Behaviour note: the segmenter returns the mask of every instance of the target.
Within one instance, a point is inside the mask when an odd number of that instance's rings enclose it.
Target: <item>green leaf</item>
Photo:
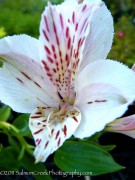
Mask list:
[[[8,140],[10,144],[14,149],[14,150],[19,151],[20,151],[20,144],[15,140],[17,139],[13,139],[15,138],[10,135],[12,134],[8,134]]]
[[[97,141],[99,138],[103,133],[103,131],[99,132],[98,132],[91,136],[92,137],[86,138],[86,141]]]
[[[4,145],[0,144],[0,153],[2,150],[3,146]]]
[[[99,175],[112,172],[118,171],[125,168],[115,162],[110,154],[104,150],[92,144],[89,144],[85,142],[66,141],[63,146],[55,153],[54,160],[57,166],[64,171],[69,172],[79,172],[83,173],[85,172],[89,172],[89,175]]]
[[[29,137],[32,137],[31,133],[28,126],[29,118],[29,114],[25,114],[21,115],[14,120],[13,125],[19,129],[21,135]]]
[[[116,145],[101,145],[94,141],[86,141],[86,143],[95,145],[96,146],[106,151],[112,151],[115,147],[116,149]]]
[[[0,171],[14,171],[16,175],[21,173],[25,173],[26,174],[28,173],[35,177],[36,180],[43,180],[41,179],[51,180],[51,178],[43,163],[34,164],[34,160],[35,161],[34,157],[30,156],[26,153],[24,153],[24,155],[19,161],[16,157],[16,151],[11,147],[5,147],[7,148],[2,148],[2,151],[0,151]],[[20,170],[20,173],[19,172]]]
[[[11,110],[8,106],[4,105],[1,109],[0,107],[0,121],[7,121],[9,118],[11,114]]]
[[[16,159],[16,154],[13,148],[11,147],[5,147],[7,148],[2,148],[2,149],[0,153],[0,170],[4,171],[5,170],[10,171],[14,170],[15,171],[19,169],[19,165]]]
[[[102,146],[100,145],[98,146],[107,151],[112,151],[115,147],[116,149],[116,145],[110,145]]]

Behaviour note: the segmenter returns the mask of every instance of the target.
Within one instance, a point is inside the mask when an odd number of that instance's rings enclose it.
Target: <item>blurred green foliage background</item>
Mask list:
[[[44,7],[47,3],[47,0],[0,0],[0,37],[2,37],[6,35],[20,34],[24,33],[35,37],[38,38],[39,34],[39,26],[41,14],[44,9]],[[135,24],[135,0],[105,0],[105,2],[110,10],[114,18],[115,27],[115,31],[114,40],[113,46],[108,58],[122,61],[131,67],[134,62],[135,58]],[[62,0],[51,0],[51,2],[56,4],[62,2]]]

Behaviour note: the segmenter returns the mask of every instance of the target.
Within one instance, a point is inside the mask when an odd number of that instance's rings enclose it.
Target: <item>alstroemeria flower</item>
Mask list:
[[[131,115],[131,116],[124,117],[116,120],[110,123],[106,126],[105,131],[111,132],[115,132],[124,134],[130,137],[135,138],[135,115]]]
[[[112,16],[103,2],[99,0],[85,0],[81,3],[75,0],[68,0],[60,5],[55,6],[49,3],[42,15],[40,26],[40,36],[38,40],[25,35],[6,37],[0,41],[0,58],[3,62],[3,66],[0,70],[0,98],[2,102],[8,104],[15,111],[23,113],[31,113],[29,122],[29,126],[35,139],[36,147],[34,154],[36,158],[36,162],[41,161],[45,161],[48,156],[59,148],[63,144],[65,140],[69,138],[73,135],[78,138],[82,139],[90,136],[96,132],[102,130],[106,124],[121,116],[126,111],[128,106],[135,99],[135,76],[133,72],[125,66],[115,61],[105,59],[112,45],[113,31],[113,23]]]

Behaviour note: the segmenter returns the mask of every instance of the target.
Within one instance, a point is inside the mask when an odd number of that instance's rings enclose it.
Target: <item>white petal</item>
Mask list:
[[[126,111],[129,104],[129,103],[122,104],[118,106],[110,107],[111,105],[111,100],[110,103],[106,103],[106,108],[102,108],[102,107],[101,103],[98,107],[98,105],[96,105],[91,108],[91,105],[89,104],[83,104],[82,106],[78,107],[80,110],[82,117],[81,123],[77,129],[74,134],[75,137],[82,139],[88,137],[89,137],[95,133],[100,131],[103,130],[107,123],[108,124],[110,122],[123,115],[125,111]]]
[[[9,54],[13,53],[17,54],[24,55],[34,60],[35,61],[39,62],[40,61],[38,49],[39,45],[39,41],[38,40],[27,35],[23,34],[24,35],[20,35],[8,36],[2,39],[0,39],[0,56],[5,54]]]
[[[110,60],[99,60],[101,61],[97,61],[89,65],[85,68],[83,70],[78,76],[76,79],[75,87],[76,93],[80,93],[78,92],[83,90],[82,89],[89,85],[100,83],[101,84],[106,84],[112,86],[118,90],[119,92],[120,90],[120,94],[125,97],[125,99],[131,100],[133,101],[135,97],[135,75],[134,71],[133,71],[126,66],[118,62]]]
[[[82,89],[82,90],[78,95],[76,103],[75,101],[75,105],[80,110],[82,115],[82,119],[81,123],[75,133],[75,137],[82,138],[88,137],[97,132],[102,130],[106,126],[105,125],[119,117],[123,115],[127,108],[130,103],[122,96],[120,91],[114,87],[107,84],[102,84],[98,83],[100,84],[94,84],[86,87]]]
[[[92,15],[96,9],[99,9],[99,5],[92,3],[87,4],[85,3],[79,4],[75,1],[71,4],[68,0],[60,5],[54,6],[49,4],[46,8],[42,16],[40,27],[40,37],[39,39],[41,43],[40,52],[45,71],[46,71],[50,79],[57,88],[57,89],[62,96],[68,96],[70,89],[71,80],[73,81],[76,74],[78,68],[78,64],[79,64],[82,58],[82,53],[87,35],[88,35],[89,31],[90,20]]]
[[[75,133],[75,137],[83,138],[88,137],[97,132],[103,130],[106,124],[110,122],[123,115],[126,110],[128,106],[135,98],[135,76],[133,71],[129,69],[125,66],[117,62],[107,60],[109,61],[99,61],[92,64],[86,67],[79,75],[76,83],[76,87],[77,97],[75,102],[75,106],[81,111],[82,116],[82,120],[80,125]]]
[[[41,109],[43,110],[42,115],[41,112],[38,108],[31,114],[30,118],[29,125],[35,140],[36,146],[34,153],[36,160],[36,162],[42,161],[43,163],[47,158],[47,157],[59,148],[63,144],[66,139],[70,138],[78,126],[80,122],[81,118],[81,115],[77,109],[78,114],[75,116],[74,114],[72,117],[67,115],[65,117],[63,116],[62,120],[56,118],[50,119],[50,122],[48,123],[47,124],[48,118],[51,118],[52,112],[56,110],[52,108]]]
[[[20,51],[21,50],[19,49],[25,50],[26,43],[28,38],[25,39],[25,35],[24,37],[23,35],[25,44],[22,44],[22,39],[20,39],[20,49],[18,47],[19,45],[19,36],[14,36],[9,38],[7,37],[1,40],[0,41],[0,58],[3,62],[3,66],[0,70],[0,100],[4,103],[8,105],[14,110],[18,112],[27,113],[25,112],[29,113],[32,112],[33,108],[35,108],[38,106],[45,105],[54,106],[58,104],[57,99],[57,97],[55,97],[56,92],[55,88],[46,75],[43,70],[37,62],[32,59],[33,56],[32,43],[31,46],[27,48],[32,50],[27,50],[26,54]],[[38,49],[35,48],[34,50],[37,55]],[[18,44],[16,49],[14,48],[15,44],[14,43]],[[30,40],[29,38],[28,44],[30,44]]]
[[[113,25],[113,21],[112,16],[110,12],[107,8],[103,2],[101,2],[101,4],[100,8],[95,11],[92,15],[90,22],[90,31],[88,36],[86,40],[85,47],[83,53],[83,57],[81,65],[80,70],[82,69],[90,63],[101,59],[106,59],[107,55],[110,50],[112,45],[113,33],[114,30]]]

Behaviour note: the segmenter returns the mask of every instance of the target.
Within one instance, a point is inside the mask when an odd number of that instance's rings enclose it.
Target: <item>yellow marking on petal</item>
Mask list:
[[[42,106],[39,106],[38,108],[41,113],[42,117],[45,117],[45,114]]]
[[[75,101],[75,99],[70,99],[69,102],[70,105],[73,105]]]

